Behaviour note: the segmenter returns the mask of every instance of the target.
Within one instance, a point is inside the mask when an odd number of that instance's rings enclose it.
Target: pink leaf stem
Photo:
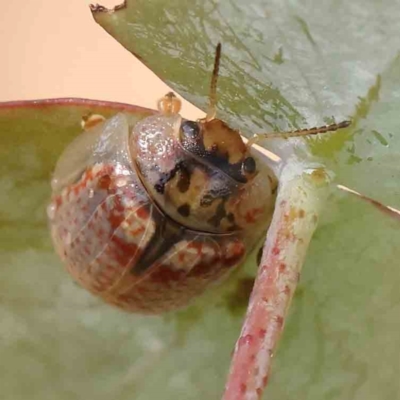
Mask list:
[[[263,254],[242,330],[236,345],[224,394],[222,400],[253,400],[260,399],[267,384],[272,357],[283,328],[288,309],[299,279],[301,268],[304,262],[308,245],[317,225],[320,206],[326,197],[329,177],[325,170],[321,168],[307,169],[299,169],[299,165],[290,165],[284,169],[280,181],[280,185],[275,211],[265,244],[263,248]]]

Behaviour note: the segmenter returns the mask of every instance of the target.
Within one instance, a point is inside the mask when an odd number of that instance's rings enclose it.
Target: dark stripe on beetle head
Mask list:
[[[189,170],[183,165],[182,165],[179,171],[178,176],[179,174],[179,179],[177,184],[178,190],[182,193],[183,193],[187,192],[190,186],[191,174]]]
[[[205,162],[214,166],[239,183],[247,183],[247,178],[243,173],[255,173],[256,165],[254,158],[248,157],[243,161],[233,164],[229,163],[227,156],[224,156],[218,153],[218,146],[216,145],[209,151],[205,149],[199,123],[193,121],[185,120],[182,123],[180,128],[181,132],[180,139],[182,147],[187,151],[204,160]]]
[[[179,168],[178,165],[175,165],[174,169],[168,172],[159,174],[159,178],[158,182],[154,185],[155,190],[160,194],[164,194],[166,184],[172,179],[174,178]]]
[[[159,178],[158,182],[154,186],[155,190],[160,194],[164,194],[166,184],[175,177],[178,171],[180,175],[179,177],[178,188],[182,193],[188,190],[190,183],[190,172],[185,166],[183,162],[180,162],[175,165],[173,169],[167,172],[163,173],[159,173]]]

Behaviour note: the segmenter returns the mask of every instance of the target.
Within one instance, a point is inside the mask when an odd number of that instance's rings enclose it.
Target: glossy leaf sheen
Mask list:
[[[351,2],[333,1],[190,1],[129,0],[129,9],[112,14],[98,13],[96,19],[123,44],[139,55],[154,71],[195,104],[205,108],[214,45],[221,40],[224,52],[219,90],[221,115],[248,135],[258,131],[318,125],[334,117],[338,121],[350,116],[355,120],[352,129],[309,141],[309,149],[335,172],[337,181],[400,209],[399,158],[400,60],[398,56],[398,26],[399,1],[355,0]],[[2,318],[0,354],[5,361],[0,368],[4,392],[9,398],[54,399],[88,398],[107,399],[217,399],[221,396],[233,346],[239,332],[243,313],[236,312],[239,296],[230,295],[240,280],[238,276],[222,290],[210,294],[184,312],[162,318],[146,318],[124,314],[103,304],[72,283],[53,253],[46,228],[45,206],[49,192],[49,177],[55,161],[65,145],[79,130],[79,121],[86,106],[61,106],[0,109],[1,174],[0,258],[2,269],[0,314]],[[400,224],[352,196],[333,191],[312,243],[275,361],[266,399],[299,400],[335,399],[370,400],[399,397],[400,300],[398,271]],[[239,276],[255,276],[255,262],[251,258]]]

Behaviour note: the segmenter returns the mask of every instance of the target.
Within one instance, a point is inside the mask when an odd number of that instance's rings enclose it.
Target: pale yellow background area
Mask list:
[[[92,18],[89,8],[90,0],[0,0],[0,101],[62,97],[76,97],[123,102],[155,109],[157,99],[165,94],[170,89],[96,24]],[[182,113],[186,118],[199,118],[203,113],[185,101]],[[121,2],[117,0],[98,0],[101,4],[109,7]]]

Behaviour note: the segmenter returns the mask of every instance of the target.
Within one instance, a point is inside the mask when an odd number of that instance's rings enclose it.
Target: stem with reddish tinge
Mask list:
[[[240,337],[237,341],[225,390],[223,400],[253,400],[260,399],[268,380],[271,359],[282,331],[289,306],[296,287],[309,243],[316,228],[321,200],[325,198],[328,178],[324,170],[320,168],[301,172],[297,172],[287,166],[280,179],[281,185],[273,218],[263,250],[263,255]]]

